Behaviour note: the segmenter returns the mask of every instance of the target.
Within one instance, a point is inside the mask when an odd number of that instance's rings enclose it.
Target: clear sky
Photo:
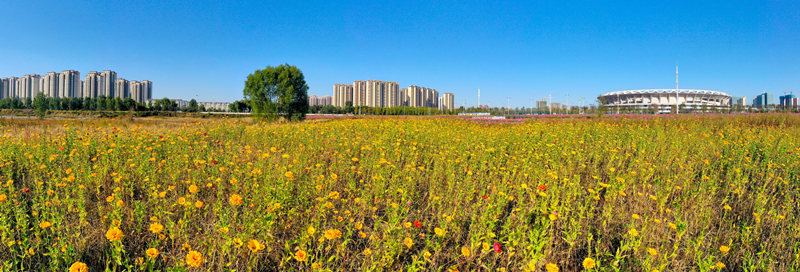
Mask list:
[[[414,84],[456,94],[456,106],[477,104],[477,89],[481,89],[481,102],[503,107],[509,99],[512,106],[529,106],[531,100],[552,94],[554,102],[565,102],[568,93],[571,104],[595,102],[598,94],[614,90],[658,88],[674,88],[674,68],[680,66],[680,88],[716,90],[750,98],[764,90],[779,95],[785,90],[800,92],[800,1],[517,1],[387,1],[323,1],[5,1],[0,16],[0,77],[74,69],[80,71],[82,78],[88,71],[111,69],[127,80],[153,80],[153,96],[214,101],[241,100],[245,77],[255,69],[286,63],[298,66],[304,73],[312,95],[331,95],[333,84],[369,79],[396,81],[403,87]]]

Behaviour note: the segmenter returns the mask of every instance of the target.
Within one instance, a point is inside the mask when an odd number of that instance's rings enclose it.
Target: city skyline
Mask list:
[[[21,77],[12,76],[6,77],[0,76],[0,99],[11,98],[32,99],[41,93],[48,97],[57,98],[94,98],[102,96],[122,99],[130,98],[139,103],[146,103],[152,99],[152,82],[148,80],[130,81],[123,78],[117,78],[117,73],[111,70],[95,71],[89,71],[82,80],[79,70],[65,70],[59,73],[55,72],[48,72],[43,76],[36,74],[27,74]]]
[[[482,103],[494,106],[529,106],[530,100],[552,95],[552,102],[566,103],[568,93],[571,106],[582,96],[588,105],[597,95],[611,91],[672,87],[671,69],[680,63],[682,88],[723,91],[734,96],[749,96],[766,91],[776,94],[800,88],[800,53],[793,47],[800,42],[800,19],[794,11],[800,9],[800,1],[719,1],[621,2],[607,3],[579,2],[528,2],[496,4],[461,2],[336,2],[314,1],[269,4],[257,1],[230,2],[195,1],[189,4],[157,1],[124,2],[120,1],[31,2],[19,1],[4,4],[7,14],[0,18],[0,24],[14,26],[0,30],[5,42],[0,43],[0,76],[25,75],[32,71],[67,70],[92,71],[97,67],[126,72],[129,78],[147,78],[158,83],[158,97],[193,98],[214,101],[241,100],[244,79],[256,69],[287,63],[298,66],[304,73],[312,95],[328,95],[333,84],[363,78],[382,78],[445,89],[456,94],[455,106],[478,104],[477,90],[482,89]],[[214,14],[213,18],[201,19],[195,14]]]

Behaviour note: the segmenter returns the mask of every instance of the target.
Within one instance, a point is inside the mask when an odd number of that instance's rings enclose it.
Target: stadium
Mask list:
[[[671,112],[673,106],[679,106],[680,112],[692,112],[700,110],[707,110],[711,111],[715,110],[728,109],[732,98],[732,96],[723,92],[707,90],[679,89],[646,89],[644,90],[629,90],[609,92],[598,96],[601,105],[609,108],[609,112],[640,112],[653,111],[657,106],[659,113],[667,113]]]

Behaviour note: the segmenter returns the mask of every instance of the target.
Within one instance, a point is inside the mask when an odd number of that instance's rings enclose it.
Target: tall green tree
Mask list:
[[[44,118],[45,115],[48,109],[48,99],[43,92],[39,92],[35,97],[33,101],[33,106],[36,112],[37,116],[39,116],[39,118]]]
[[[308,87],[304,79],[302,72],[297,67],[286,64],[275,67],[269,66],[262,70],[257,70],[248,76],[243,93],[245,98],[249,103],[255,116],[269,120],[275,120],[282,117],[288,120],[296,121],[304,119],[309,108],[307,91]]]

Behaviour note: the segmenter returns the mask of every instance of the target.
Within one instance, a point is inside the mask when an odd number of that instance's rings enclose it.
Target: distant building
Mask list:
[[[774,105],[774,97],[772,94],[768,93],[765,92],[757,96],[753,99],[753,104],[752,102],[753,107],[760,108],[767,108],[771,105]]]
[[[17,78],[15,77],[8,77],[10,78],[6,78],[2,79],[2,90],[3,98],[10,98],[17,97],[16,90],[16,84]]]
[[[447,110],[451,110],[455,109],[454,104],[454,94],[449,92],[444,92],[442,98],[442,104],[444,104],[442,107],[442,108]]]
[[[21,78],[11,77],[0,80],[0,98],[33,98],[40,92],[49,97],[60,98],[95,98],[100,96],[104,96],[123,99],[128,98],[134,98],[130,90],[131,83],[126,80],[118,77],[115,71],[106,70],[102,72],[91,71],[81,80],[79,72],[74,70],[66,70],[59,73],[54,72],[50,72],[43,76],[33,74],[27,75]],[[135,85],[142,91],[138,94],[142,97],[137,102],[144,102],[148,99],[152,98],[152,82],[144,80]]]
[[[318,97],[315,95],[310,95],[309,97],[309,101],[308,101],[310,106],[318,105],[323,106],[332,105],[333,100],[333,96],[328,96]]]
[[[83,90],[82,97],[93,98],[103,95],[99,91],[98,83],[99,81],[99,74],[95,71],[91,71],[84,77]]]
[[[114,85],[114,90],[118,96],[118,97],[125,98],[131,98],[129,87],[129,81],[125,79],[121,78],[117,78]]]
[[[58,81],[59,82],[58,97],[78,97],[81,91],[81,87],[80,72],[73,70],[65,70],[60,73]]]
[[[333,101],[332,105],[339,107],[345,107],[349,101],[352,105],[353,99],[353,93],[354,85],[350,84],[342,84],[336,83],[338,84],[334,84]]]
[[[367,87],[367,81],[357,80],[353,82],[353,105],[356,106],[367,106],[367,99],[366,95]]]
[[[536,101],[536,108],[539,110],[548,110],[548,104],[546,100],[539,100],[541,101]]]
[[[228,111],[230,103],[228,102],[197,102],[198,106],[198,107],[202,106],[204,107],[206,111]]]
[[[736,106],[742,107],[746,107],[747,105],[746,101],[746,97],[742,96],[743,97],[734,96],[730,101],[730,106],[733,107],[738,107]]]
[[[798,98],[796,97],[791,93],[787,94],[779,97],[779,103],[782,109],[793,109],[798,107]]]
[[[41,90],[46,96],[51,97],[58,97],[59,80],[59,74],[54,72],[49,72],[40,79],[40,86]]]
[[[678,106],[698,109],[706,107],[724,109],[730,106],[730,101],[732,97],[726,93],[718,91],[708,90],[680,89],[648,89],[644,90],[629,90],[610,92],[598,96],[598,100],[602,101],[602,106],[619,109],[640,110],[650,109],[656,105],[661,113],[669,113],[672,106]]]
[[[39,86],[40,82],[40,76],[36,74],[31,74],[29,75],[24,75],[21,79],[17,80],[17,87],[18,97],[22,99],[28,98],[33,99],[41,91]]]

